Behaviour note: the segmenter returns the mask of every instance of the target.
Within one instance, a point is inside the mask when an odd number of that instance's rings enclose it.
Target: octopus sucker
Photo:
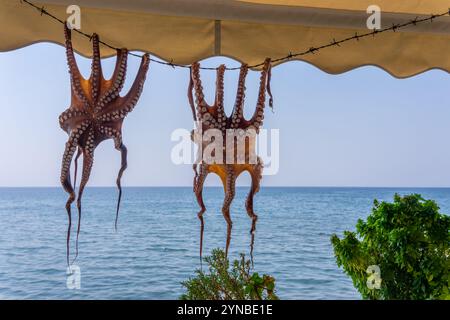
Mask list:
[[[101,81],[104,80],[102,76],[101,60],[100,56],[99,39],[98,35],[94,34],[92,38],[93,48],[93,57],[91,67],[92,73],[91,71],[91,76],[89,80],[91,85],[91,94],[92,104],[95,104],[100,93],[101,85]]]
[[[251,130],[258,134],[263,123],[266,98],[266,93],[270,95],[269,105],[272,106],[272,96],[270,90],[270,79],[271,61],[268,57],[265,61],[261,72],[257,103],[253,116],[247,121],[244,116],[245,82],[248,71],[248,64],[241,65],[234,107],[229,118],[225,113],[223,103],[224,87],[223,82],[225,67],[221,66],[217,69],[216,92],[214,105],[210,105],[205,101],[200,73],[200,64],[196,62],[192,64],[188,92],[189,102],[198,128],[191,133],[192,140],[204,149],[210,143],[202,138],[203,132],[209,129],[217,129],[222,133],[223,143],[223,162],[216,162],[215,160],[211,163],[202,160],[203,154],[199,154],[193,168],[195,175],[193,181],[193,191],[200,208],[197,214],[200,221],[200,261],[202,257],[204,225],[204,215],[206,208],[203,199],[202,193],[205,180],[209,173],[214,173],[220,177],[225,193],[222,209],[222,213],[227,225],[225,251],[228,256],[233,223],[231,218],[230,207],[235,196],[236,180],[243,171],[249,172],[251,179],[251,187],[245,203],[247,214],[251,220],[251,226],[250,233],[251,237],[250,250],[251,259],[253,263],[253,251],[256,227],[258,217],[254,210],[253,202],[255,194],[259,191],[263,168],[262,158],[257,157],[253,144],[244,136],[243,140],[245,144],[245,155],[233,155],[227,157],[228,148],[225,141],[228,136],[228,130],[233,129],[243,132]],[[232,144],[236,146],[236,142],[232,140]],[[229,158],[233,159],[230,164]],[[257,159],[251,162],[250,159]]]
[[[95,112],[100,112],[102,108],[107,102],[109,100],[113,99],[118,96],[123,87],[125,80],[125,75],[127,64],[128,50],[124,48],[117,50],[117,55],[115,68],[112,76],[110,80],[108,81],[111,85],[109,89],[100,96],[99,101],[96,107]]]
[[[143,54],[138,72],[129,92],[123,97],[119,96],[126,77],[127,59],[128,53],[127,49],[118,49],[115,69],[110,80],[105,80],[101,65],[100,38],[95,33],[92,37],[93,55],[91,67],[91,74],[89,79],[84,79],[78,68],[73,50],[71,38],[71,31],[65,24],[64,29],[67,58],[71,83],[71,106],[61,114],[59,118],[60,127],[70,135],[63,157],[61,173],[61,183],[64,189],[69,195],[66,206],[69,222],[67,233],[67,264],[70,260],[70,234],[72,222],[71,205],[76,200],[78,215],[78,221],[75,260],[78,255],[78,241],[80,230],[82,210],[82,197],[91,173],[94,161],[94,151],[99,144],[108,139],[114,139],[115,148],[121,152],[121,165],[117,179],[117,185],[119,194],[117,202],[115,228],[117,228],[117,222],[122,194],[122,190],[120,180],[127,166],[127,150],[122,141],[121,131],[124,118],[136,105],[142,92],[150,62],[149,54]],[[75,185],[79,156],[83,156],[82,174],[77,196],[75,190],[76,186],[72,186],[70,176],[70,168],[73,156],[78,148],[78,152],[75,158]]]
[[[245,82],[248,71],[248,66],[247,64],[243,64],[240,70],[240,71],[237,90],[235,103],[231,117],[231,119],[242,119],[243,115],[243,109],[245,98]],[[236,125],[232,125],[233,128]]]

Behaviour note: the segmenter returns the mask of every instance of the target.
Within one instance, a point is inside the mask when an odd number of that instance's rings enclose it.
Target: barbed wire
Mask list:
[[[314,54],[324,49],[335,46],[338,47],[345,42],[354,41],[358,41],[363,38],[371,36],[374,37],[377,35],[391,31],[395,32],[400,29],[410,26],[414,26],[426,22],[432,23],[435,19],[445,16],[450,15],[450,7],[448,11],[438,14],[432,14],[428,17],[422,18],[417,17],[404,23],[394,24],[390,27],[379,29],[374,29],[368,32],[359,34],[357,32],[352,36],[338,40],[333,39],[330,43],[315,47],[311,47],[305,51],[294,53],[290,52],[285,56],[279,58],[271,59],[271,63],[275,63],[290,60],[294,58],[310,54]],[[46,10],[44,6],[40,7],[28,0],[19,0],[21,4],[26,4],[36,9],[41,15],[45,15],[62,24],[66,23],[65,21],[57,17],[53,14]],[[185,65],[173,63],[173,59],[169,62],[164,61],[152,58],[150,58],[151,61],[160,64],[169,66],[173,68],[190,68],[190,65]],[[91,41],[94,34],[88,34],[78,29],[72,29],[77,33],[87,38]],[[116,50],[120,49],[100,40],[99,42],[110,49]],[[252,69],[257,68],[264,65],[264,62],[263,62],[247,66]],[[203,70],[217,70],[217,67],[199,67]],[[226,67],[225,70],[240,70],[240,66],[238,67]],[[141,58],[143,56],[132,52],[128,52],[129,55]]]

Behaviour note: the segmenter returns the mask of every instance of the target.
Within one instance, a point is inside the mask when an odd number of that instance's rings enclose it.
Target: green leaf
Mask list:
[[[186,288],[186,292],[180,296],[180,299],[187,300],[226,300],[237,299],[241,300],[262,299],[267,299],[274,300],[279,298],[275,294],[275,279],[267,275],[260,277],[257,272],[250,274],[251,261],[246,259],[242,253],[240,260],[234,260],[231,265],[222,250],[216,249],[212,251],[212,255],[204,258],[208,266],[209,273],[205,273],[200,270],[195,271],[197,276],[181,283]]]
[[[416,194],[403,196],[396,194],[393,203],[374,201],[372,212],[365,221],[358,219],[356,226],[356,233],[345,231],[342,239],[333,234],[330,240],[333,247],[337,265],[351,278],[355,287],[364,299],[447,299],[450,276],[449,272],[450,236],[450,217],[439,212],[439,207],[433,200],[426,200],[420,195]],[[366,270],[369,265],[378,265],[381,271],[381,278],[382,284],[380,289],[369,289],[367,285],[368,274]]]

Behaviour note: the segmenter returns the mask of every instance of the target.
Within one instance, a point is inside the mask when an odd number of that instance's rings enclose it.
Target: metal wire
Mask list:
[[[416,18],[407,22],[398,24],[393,24],[392,26],[381,29],[375,29],[372,31],[360,34],[356,33],[352,36],[338,40],[333,39],[330,43],[316,47],[312,47],[302,52],[293,53],[291,52],[283,57],[271,59],[272,63],[287,61],[292,59],[298,57],[310,54],[314,54],[324,49],[331,47],[340,47],[341,44],[351,41],[359,41],[359,39],[368,37],[370,36],[375,37],[376,35],[391,31],[395,32],[400,29],[410,26],[415,26],[421,23],[428,22],[432,23],[434,19],[449,15],[450,15],[450,8],[448,11],[438,14],[433,14],[425,18]],[[21,4],[26,4],[33,7],[43,15],[47,16],[64,25],[66,22],[47,11],[44,7],[40,7],[27,0],[19,0]],[[185,65],[173,63],[173,59],[169,62],[164,61],[152,58],[150,58],[151,61],[162,65],[166,65],[175,68],[190,68],[190,65]],[[74,31],[91,40],[93,36],[77,29],[74,29]],[[116,50],[120,49],[100,40],[99,42],[105,46],[112,49]],[[264,65],[264,61],[253,65],[250,65],[249,68],[253,69]],[[202,70],[217,70],[218,67],[201,67]],[[238,67],[226,67],[225,70],[240,70],[240,66]],[[143,56],[129,51],[129,55],[141,58]]]

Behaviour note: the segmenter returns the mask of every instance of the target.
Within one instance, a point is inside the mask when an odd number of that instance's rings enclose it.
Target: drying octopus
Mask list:
[[[78,212],[77,243],[77,255],[78,253],[78,238],[80,230],[81,212],[81,199],[92,169],[94,157],[94,151],[101,142],[108,139],[113,139],[115,147],[121,154],[121,165],[116,182],[119,192],[116,211],[116,228],[122,192],[121,185],[121,177],[127,166],[127,149],[123,143],[121,129],[124,118],[131,112],[137,103],[143,89],[150,60],[149,55],[144,54],[136,77],[129,92],[121,98],[120,93],[124,84],[126,72],[128,51],[124,48],[117,50],[117,58],[115,68],[111,79],[105,81],[102,71],[99,45],[100,41],[98,35],[94,34],[91,39],[93,46],[93,54],[90,79],[84,79],[79,70],[75,58],[71,38],[71,30],[65,25],[64,31],[66,51],[71,83],[71,106],[60,115],[59,122],[62,129],[68,133],[69,137],[64,150],[60,180],[64,189],[69,195],[66,206],[68,216],[67,245],[67,261],[68,265],[70,255],[69,248],[72,219],[71,214],[71,205],[76,199]],[[75,193],[77,170],[77,160],[83,154],[82,175],[77,197]],[[70,166],[76,150],[74,185],[72,186],[70,174]]]
[[[191,64],[191,79],[188,91],[188,95],[194,118],[198,126],[191,134],[192,140],[197,144],[201,144],[204,150],[205,143],[204,138],[198,136],[199,131],[204,132],[209,129],[220,130],[224,138],[223,159],[227,158],[226,136],[228,130],[254,130],[257,134],[263,123],[266,94],[266,90],[270,97],[269,103],[272,108],[272,96],[270,88],[271,60],[266,58],[261,73],[259,90],[256,108],[252,117],[247,121],[244,116],[245,81],[248,70],[248,64],[241,64],[236,98],[231,116],[227,117],[224,108],[224,78],[225,66],[221,65],[217,70],[215,103],[211,107],[205,100],[200,75],[200,66],[198,62]],[[227,234],[225,252],[227,257],[231,238],[232,222],[230,215],[230,207],[235,195],[235,184],[237,177],[246,170],[251,176],[251,188],[246,200],[246,211],[252,222],[250,233],[251,234],[250,255],[253,262],[253,249],[256,224],[258,217],[253,208],[253,197],[259,190],[262,176],[263,164],[260,157],[256,157],[256,161],[250,162],[250,155],[254,150],[251,141],[245,141],[245,161],[238,161],[233,149],[232,162],[228,161],[220,163],[203,161],[203,154],[199,156],[193,167],[195,174],[193,185],[193,190],[200,208],[198,215],[200,222],[200,261],[202,257],[203,238],[204,228],[204,220],[203,215],[206,210],[202,194],[205,179],[209,173],[214,173],[219,176],[223,185],[225,194],[222,209],[222,213],[227,224]],[[194,102],[193,91],[195,95],[195,104]]]

